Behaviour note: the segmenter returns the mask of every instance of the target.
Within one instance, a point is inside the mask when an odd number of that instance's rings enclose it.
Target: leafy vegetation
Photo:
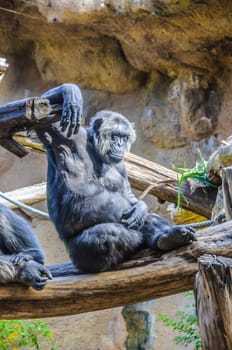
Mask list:
[[[35,320],[31,321],[27,320],[0,320],[0,350],[17,350],[23,347],[28,347],[31,349],[39,350],[42,349],[39,344],[44,337],[47,343],[51,346],[50,350],[56,350],[54,343],[53,334],[48,328],[48,324],[39,320]]]
[[[182,186],[182,185],[186,180],[191,179],[198,181],[206,185],[213,186],[215,187],[215,183],[214,185],[208,178],[207,169],[207,162],[204,158],[202,154],[199,149],[200,159],[200,160],[196,162],[195,167],[191,168],[187,168],[185,167],[181,168],[174,166],[175,170],[181,175],[178,178],[178,191],[177,208],[181,208],[182,194],[181,190]]]
[[[197,320],[197,317],[194,311],[195,309],[195,303],[193,297],[193,292],[187,292],[187,296],[191,298],[191,304],[186,305],[186,308],[192,308],[188,311],[177,311],[175,315],[177,319],[172,319],[167,315],[163,314],[159,315],[159,319],[168,327],[172,327],[172,328],[177,334],[174,339],[175,343],[184,345],[193,344],[194,346],[194,350],[202,350],[202,346],[200,336]]]

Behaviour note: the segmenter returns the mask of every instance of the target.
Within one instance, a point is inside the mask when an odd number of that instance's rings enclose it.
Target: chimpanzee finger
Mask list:
[[[40,273],[43,278],[45,278],[45,277],[49,279],[52,279],[53,277],[51,273],[48,268],[45,268],[47,267],[41,265],[40,269],[39,270]]]
[[[47,282],[48,279],[46,278],[40,278],[38,279],[34,279],[32,283],[32,287],[37,290],[41,290],[46,286]]]
[[[127,220],[129,217],[130,219],[130,217],[134,211],[134,207],[131,207],[131,208],[123,212],[122,218],[123,220]]]
[[[186,236],[187,240],[190,241],[196,241],[195,232],[196,231],[192,228],[183,226],[183,228],[182,226],[180,233],[181,231],[182,236]]]
[[[71,119],[71,113],[72,115],[70,108],[67,106],[65,106],[64,108],[63,106],[63,110],[60,123],[61,129],[63,131],[65,131],[70,123]]]
[[[79,130],[81,123],[77,123],[75,126],[74,131],[73,129],[73,134],[77,134]]]
[[[71,127],[70,133],[75,134],[77,133],[81,124],[82,117],[81,112],[79,105],[72,105],[71,107],[72,111],[71,120],[70,129]]]
[[[190,232],[195,233],[196,232],[194,228],[190,226],[187,227]]]

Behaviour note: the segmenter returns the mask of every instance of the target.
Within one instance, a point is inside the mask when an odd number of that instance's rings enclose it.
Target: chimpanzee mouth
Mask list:
[[[113,160],[116,161],[121,161],[124,157],[124,152],[119,152],[115,153],[113,152],[109,152],[108,156]]]

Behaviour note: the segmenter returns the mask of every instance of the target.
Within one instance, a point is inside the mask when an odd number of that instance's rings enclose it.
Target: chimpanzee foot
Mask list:
[[[17,281],[25,285],[30,286],[35,289],[37,290],[41,290],[46,286],[48,279],[52,279],[52,276],[49,270],[43,265],[33,260],[29,260],[29,261],[24,262],[18,266],[18,271]]]
[[[194,236],[195,231],[193,228],[185,226],[186,225],[177,225],[172,227],[162,234],[158,239],[157,243],[157,247],[161,250],[167,251],[172,250],[181,246],[187,245],[193,243],[191,242],[196,241],[196,239],[195,234]]]

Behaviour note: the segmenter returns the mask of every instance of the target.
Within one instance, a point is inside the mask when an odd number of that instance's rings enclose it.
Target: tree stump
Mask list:
[[[197,312],[203,348],[205,350],[232,350],[232,281],[232,259],[220,256],[210,255],[206,254],[199,258],[199,271],[196,276],[195,291]]]

